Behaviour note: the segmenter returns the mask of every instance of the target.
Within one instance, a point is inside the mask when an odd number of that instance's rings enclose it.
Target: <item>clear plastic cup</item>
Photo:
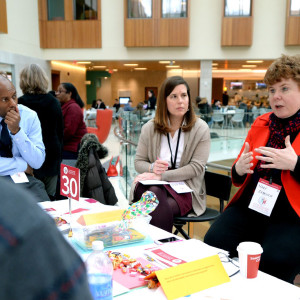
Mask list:
[[[263,251],[262,247],[259,243],[251,242],[241,242],[237,248],[238,253],[239,257],[240,271],[242,275],[246,278],[256,278],[258,273],[259,266],[261,255]]]

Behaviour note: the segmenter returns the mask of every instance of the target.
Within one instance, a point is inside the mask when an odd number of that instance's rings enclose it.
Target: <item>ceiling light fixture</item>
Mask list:
[[[135,63],[129,64],[131,63],[126,63],[128,64],[124,64],[124,66],[132,67],[136,67],[139,65]]]
[[[91,64],[91,62],[89,61],[81,61],[77,62],[77,64]]]
[[[141,70],[146,70],[148,69],[144,67],[140,67],[138,68],[134,68],[134,70],[138,70],[143,71]]]
[[[258,66],[255,65],[242,65],[243,68],[254,68]]]
[[[108,67],[106,66],[94,66],[94,68],[98,69],[103,68],[103,69]]]
[[[169,64],[171,62],[169,61],[165,60],[167,61],[159,61],[160,64]]]
[[[250,63],[262,63],[265,61],[261,60],[248,60],[245,62]]]
[[[180,65],[167,65],[166,68],[180,68]]]

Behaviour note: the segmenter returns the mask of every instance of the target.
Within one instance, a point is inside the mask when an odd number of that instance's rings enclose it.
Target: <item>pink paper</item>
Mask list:
[[[91,198],[89,199],[84,200],[89,203],[97,203],[98,201],[94,199]]]
[[[131,277],[128,269],[126,273],[123,273],[121,269],[119,268],[115,269],[113,275],[113,280],[119,283],[129,289],[131,289],[144,286],[147,285],[147,282],[143,280],[139,280],[139,278],[141,275],[138,271],[135,277]],[[153,266],[154,267],[152,263],[142,258],[137,258],[136,260],[141,263],[143,267],[149,264]],[[155,270],[158,270],[159,268],[155,266]]]

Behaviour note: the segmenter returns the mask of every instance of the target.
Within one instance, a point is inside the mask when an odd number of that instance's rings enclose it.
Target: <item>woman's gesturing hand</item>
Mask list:
[[[252,174],[253,173],[253,169],[252,171],[251,168],[253,165],[253,163],[251,162],[253,159],[253,152],[249,152],[250,147],[248,141],[247,143],[246,141],[244,150],[239,159],[235,165],[235,168],[238,175],[242,176],[248,173]]]
[[[298,157],[291,145],[290,140],[290,136],[285,137],[285,144],[286,148],[282,149],[278,149],[267,147],[260,147],[254,150],[257,152],[265,156],[256,156],[257,159],[265,162],[268,164],[261,164],[262,169],[263,168],[274,168],[282,170],[289,170],[293,171],[296,165]]]
[[[161,180],[161,175],[158,175],[154,173],[145,172],[141,174],[140,174],[134,179],[134,183],[136,183],[143,180]]]

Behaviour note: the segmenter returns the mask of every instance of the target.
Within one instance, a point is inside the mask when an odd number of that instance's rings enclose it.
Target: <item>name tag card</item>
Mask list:
[[[182,182],[170,182],[170,185],[173,189],[174,190],[179,194],[182,193],[188,193],[194,191],[190,189],[185,183],[181,181]]]
[[[270,184],[267,180],[263,179],[260,179],[258,183],[250,203],[249,208],[267,216],[270,216],[278,197],[281,189],[281,186],[280,186],[276,184]]]
[[[60,194],[69,198],[79,201],[80,195],[80,170],[77,168],[62,164],[61,165],[61,176],[60,181],[61,183]]]
[[[16,183],[22,183],[29,182],[29,181],[25,173],[26,172],[20,172],[16,173],[12,175],[11,176],[11,177],[15,184]]]

